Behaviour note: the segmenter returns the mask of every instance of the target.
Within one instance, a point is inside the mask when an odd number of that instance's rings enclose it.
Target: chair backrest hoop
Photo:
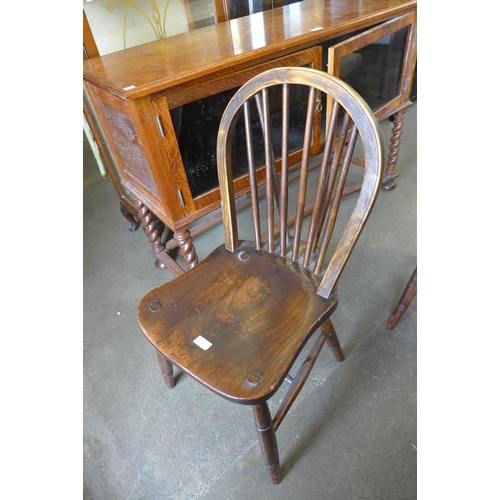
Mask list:
[[[234,253],[239,245],[236,217],[230,146],[235,123],[235,117],[244,103],[264,89],[272,86],[284,84],[297,84],[316,88],[330,96],[346,110],[354,122],[365,147],[364,174],[362,185],[354,210],[335,251],[326,269],[317,292],[321,297],[329,297],[359,236],[374,203],[380,187],[383,167],[383,146],[380,136],[378,123],[372,111],[361,96],[351,87],[340,79],[322,71],[304,67],[287,67],[268,70],[251,79],[238,90],[227,106],[220,123],[217,145],[217,160],[223,219],[225,231],[225,247]]]

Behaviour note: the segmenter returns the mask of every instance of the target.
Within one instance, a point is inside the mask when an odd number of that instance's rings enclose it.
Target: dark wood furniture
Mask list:
[[[388,320],[387,326],[390,330],[394,329],[409,306],[415,297],[417,293],[417,268],[415,268],[397,304]]]
[[[124,191],[130,194],[134,210],[139,217],[150,243],[158,268],[167,267],[175,276],[196,265],[198,259],[191,238],[220,221],[220,197],[215,170],[215,140],[218,121],[226,103],[236,89],[255,75],[269,68],[283,66],[305,66],[327,70],[327,51],[333,46],[385,22],[413,14],[413,19],[404,60],[399,97],[391,101],[385,111],[398,114],[390,149],[390,162],[395,167],[400,143],[405,105],[410,103],[409,92],[416,54],[416,1],[394,0],[361,0],[357,3],[338,0],[304,0],[286,6],[216,24],[164,39],[84,61],[84,82],[117,165]],[[244,195],[249,190],[246,181],[238,179],[235,183],[236,195]],[[172,259],[171,251],[178,246],[184,266]],[[383,186],[389,189],[393,187],[396,174],[394,170]],[[243,207],[249,201],[242,196],[239,202]],[[173,239],[168,235],[165,227],[173,232]]]
[[[337,282],[372,209],[381,183],[383,164],[383,150],[377,121],[369,107],[346,83],[324,72],[308,68],[276,68],[260,74],[240,88],[228,105],[221,121],[217,145],[217,162],[221,193],[225,242],[191,270],[150,292],[140,301],[137,320],[145,335],[156,349],[167,388],[175,385],[173,364],[189,374],[210,390],[232,402],[252,406],[259,442],[266,466],[274,483],[280,482],[279,456],[275,433],[304,384],[325,342],[339,361],[345,359],[330,317],[338,305]],[[348,213],[341,201],[356,142],[362,147],[364,164],[362,185],[355,205]],[[237,212],[234,172],[242,161],[246,162],[251,210]],[[309,355],[293,379],[288,374],[301,350],[314,332],[319,329],[320,333]],[[287,377],[292,384],[272,419],[267,400],[273,396]],[[324,93],[332,98],[333,104],[328,122],[322,122]],[[298,152],[301,159],[293,182],[292,156]],[[254,222],[251,230],[238,225],[238,216]],[[297,113],[303,116],[303,128],[293,127],[293,117]],[[318,151],[314,134],[324,133],[324,140]],[[259,177],[264,179],[262,203],[259,200]],[[337,221],[342,221],[340,229],[334,231]]]

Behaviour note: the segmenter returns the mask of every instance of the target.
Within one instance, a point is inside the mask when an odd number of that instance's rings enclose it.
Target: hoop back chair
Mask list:
[[[225,236],[225,242],[190,271],[148,293],[139,304],[138,321],[144,334],[156,349],[165,382],[169,388],[174,387],[173,365],[192,376],[201,384],[227,400],[252,407],[259,442],[266,466],[274,483],[280,483],[279,457],[275,432],[303,386],[325,342],[339,361],[345,359],[330,317],[338,304],[337,281],[369,215],[379,190],[383,163],[383,149],[376,120],[370,108],[354,90],[336,77],[308,68],[278,68],[261,73],[241,87],[227,106],[220,123],[217,147],[217,157]],[[358,135],[363,142],[365,164],[361,190],[331,258],[325,259],[339,210],[341,197]],[[239,240],[238,219],[245,213],[236,214],[233,183],[232,160],[241,144],[247,146],[249,193],[252,205],[253,240]],[[298,178],[292,182],[291,152],[288,148],[291,94],[299,87],[304,88],[307,102],[304,121],[301,160],[297,167]],[[322,155],[316,156],[318,168],[311,168],[314,125],[323,108],[321,98],[323,94],[332,98],[335,105],[327,123]],[[288,373],[308,339],[319,328],[319,336],[309,355],[292,379]],[[267,402],[287,379],[291,384],[273,419]],[[265,157],[265,167],[258,164],[254,133],[259,134]],[[244,140],[236,139],[236,122],[244,124]],[[272,124],[282,129],[281,135],[272,136]],[[272,118],[272,110],[281,109],[278,120]],[[307,203],[306,192],[313,192],[313,202]],[[258,175],[263,169],[266,175],[259,181]],[[264,191],[259,198],[259,182]],[[277,88],[279,94],[269,94]]]

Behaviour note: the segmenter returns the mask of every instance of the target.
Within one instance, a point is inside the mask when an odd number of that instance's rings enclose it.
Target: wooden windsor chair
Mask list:
[[[138,311],[138,322],[143,332],[156,349],[165,382],[169,388],[175,387],[173,365],[188,373],[204,386],[230,401],[252,407],[258,438],[265,463],[274,483],[280,483],[279,458],[275,432],[302,388],[325,342],[339,361],[345,359],[330,317],[338,305],[337,281],[373,206],[380,186],[383,162],[383,149],[376,120],[370,108],[354,90],[336,77],[308,68],[277,68],[260,74],[241,87],[227,106],[219,128],[217,157],[225,236],[225,242],[187,273],[149,292],[141,301]],[[357,137],[363,142],[365,163],[362,187],[332,257],[325,259],[339,210],[341,198]],[[237,215],[235,207],[232,166],[233,156],[242,143],[247,145],[249,192],[252,201],[253,241],[239,239]],[[295,90],[305,87],[306,101],[298,180],[292,183],[289,178],[289,160],[294,155],[287,145],[290,138],[290,115],[296,112]],[[320,165],[312,170],[315,124],[322,114],[322,94],[332,97],[334,104],[326,128]],[[309,338],[318,328],[321,332],[309,355],[292,380],[288,373]],[[267,402],[286,379],[292,382],[273,419]],[[259,143],[265,150],[265,167],[259,168]],[[306,195],[314,185],[310,177],[316,176],[312,202],[308,204]],[[244,138],[237,141],[238,123],[242,123]],[[272,124],[282,128],[282,133],[273,137]],[[263,182],[264,198],[259,201],[259,182]],[[296,202],[292,203],[292,184],[296,185]],[[280,149],[272,146],[273,139],[281,145],[281,154],[274,154]],[[278,107],[279,121],[272,117]],[[261,135],[257,142],[254,137],[254,131]]]

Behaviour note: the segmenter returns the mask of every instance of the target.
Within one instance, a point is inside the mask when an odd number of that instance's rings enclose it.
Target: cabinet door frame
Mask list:
[[[408,26],[409,30],[405,48],[401,74],[397,94],[385,104],[378,108],[373,110],[376,118],[380,121],[411,104],[410,97],[411,87],[416,61],[417,25],[416,12],[412,12],[383,23],[375,27],[337,44],[332,46],[328,50],[328,72],[334,76],[341,78],[341,59],[347,55],[357,51]],[[330,99],[327,105],[327,115],[329,115],[332,103]]]
[[[192,196],[181,155],[178,147],[171,148],[173,144],[177,144],[177,140],[169,113],[170,110],[198,99],[211,96],[221,92],[239,87],[245,83],[254,76],[268,69],[287,66],[306,66],[316,69],[321,69],[322,60],[321,56],[322,52],[321,47],[317,46],[280,58],[271,60],[222,77],[185,88],[166,92],[152,98],[153,106],[162,125],[164,133],[162,140],[167,150],[172,171],[175,175],[178,192],[178,198],[182,204],[186,216],[197,214],[197,218],[212,211],[220,206],[220,189],[216,187],[196,197]],[[249,191],[248,174],[234,180],[235,191],[239,197]],[[320,145],[320,124],[318,120],[315,143],[319,151]],[[300,151],[290,158],[292,162],[299,160]],[[258,174],[258,180],[263,181],[264,175],[263,171]]]

